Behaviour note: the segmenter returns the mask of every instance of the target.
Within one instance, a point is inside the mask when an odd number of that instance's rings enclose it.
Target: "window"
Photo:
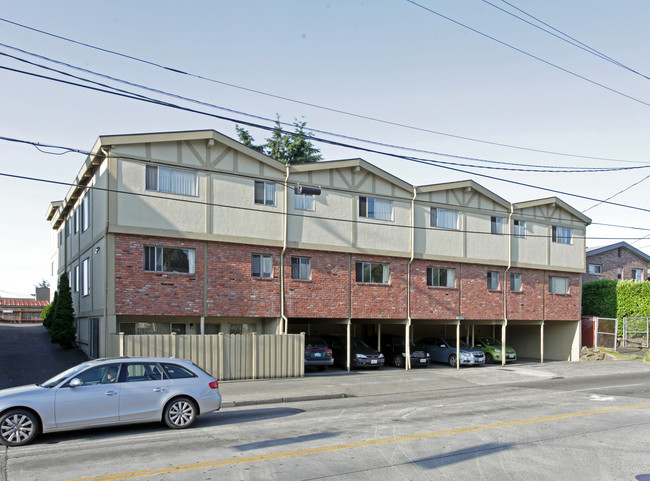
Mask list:
[[[513,232],[515,237],[520,238],[525,238],[526,236],[526,222],[522,220],[514,220],[513,222],[514,232]]]
[[[510,276],[510,290],[513,291],[521,291],[522,289],[521,278],[521,274],[519,273],[511,273]]]
[[[589,264],[588,267],[588,272],[589,274],[600,275],[602,274],[602,267],[601,265],[593,264]]]
[[[427,286],[440,287],[447,287],[451,288],[455,287],[455,269],[448,269],[427,267]]]
[[[491,233],[494,234],[500,234],[500,235],[504,234],[504,232],[505,218],[501,217],[493,216],[491,216]]]
[[[88,229],[89,225],[90,217],[90,208],[89,193],[83,199],[81,205],[81,229],[83,233]]]
[[[74,211],[73,218],[73,222],[74,226],[73,226],[75,235],[79,230],[79,222],[78,211],[76,208]]]
[[[568,294],[568,278],[562,277],[557,277],[551,276],[549,279],[549,292],[553,293],[564,294]]]
[[[162,247],[144,246],[144,270],[148,271],[176,273],[188,273],[193,274],[195,271],[195,253],[194,249],[189,249]]]
[[[144,362],[142,363],[130,363],[125,366],[126,372],[121,375],[120,380],[127,382],[135,382],[158,381],[165,379],[165,375],[157,363],[152,363]]]
[[[292,279],[311,280],[311,258],[303,257],[291,257],[291,273]]]
[[[253,254],[252,256],[251,271],[251,275],[254,277],[271,278],[273,269],[272,257],[271,255]]]
[[[145,186],[146,190],[192,196],[197,196],[197,173],[192,171],[159,166],[154,166],[148,165],[146,168],[146,175]]]
[[[60,230],[59,233],[58,238],[58,242],[59,246],[61,246],[63,241],[63,230]]]
[[[90,267],[89,258],[87,258],[82,261],[81,278],[81,284],[82,296],[87,296],[90,292]]]
[[[623,278],[623,269],[622,267],[618,267],[617,270],[617,278],[620,280],[624,279]]]
[[[499,288],[499,273],[494,271],[489,271],[487,277],[487,288],[490,290],[498,290]]]
[[[314,195],[308,194],[300,194],[294,193],[294,208],[298,210],[304,210],[315,211],[315,204]]]
[[[90,368],[74,377],[77,378],[82,382],[82,385],[94,385],[112,383],[117,381],[120,364],[116,363],[117,364],[109,364]]]
[[[187,324],[185,323],[172,323],[171,326],[171,333],[174,333],[178,335],[183,335],[187,334]]]
[[[276,184],[271,182],[255,181],[255,194],[254,201],[256,204],[260,204],[274,206],[275,204],[275,192]]]
[[[166,363],[162,363],[162,366],[165,371],[167,375],[170,379],[193,378],[197,376],[189,370],[179,365]]]
[[[389,200],[385,200],[371,197],[359,196],[359,216],[369,218],[381,220],[393,220],[393,202]]]
[[[572,244],[572,229],[570,228],[558,226],[552,226],[552,241],[557,243],[568,244]]]
[[[632,269],[632,277],[634,280],[639,282],[643,281],[643,270],[641,269]]]
[[[72,222],[71,218],[67,218],[65,222],[65,234],[67,238],[71,233],[72,229]]]
[[[257,332],[256,324],[249,324],[229,323],[229,334],[252,334],[253,332]]]
[[[455,210],[450,210],[442,208],[433,208],[432,206],[430,214],[430,223],[432,227],[435,227],[451,229],[458,229],[459,212]]]
[[[79,267],[77,264],[74,269],[74,277],[73,281],[74,285],[74,292],[79,292],[79,284],[80,280],[79,271]]]
[[[389,266],[381,263],[361,262],[356,262],[356,282],[367,283],[387,284],[389,281]]]

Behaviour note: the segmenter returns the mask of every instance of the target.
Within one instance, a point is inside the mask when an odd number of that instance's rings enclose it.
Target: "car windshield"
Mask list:
[[[362,340],[357,338],[353,338],[351,341],[352,347],[357,348],[370,348],[367,343]]]
[[[319,338],[306,338],[305,341],[305,348],[308,349],[315,349],[322,348],[327,349],[328,347],[324,340],[323,340]]]
[[[70,377],[88,367],[88,364],[80,364],[65,371],[55,376],[41,384],[39,384],[40,387],[51,388],[57,385],[67,378]]]
[[[451,338],[443,339],[443,341],[448,345],[452,347],[455,347],[456,345],[456,340]],[[459,343],[460,347],[469,347],[469,346],[465,341],[461,340],[459,340]]]
[[[501,341],[496,340],[498,339],[487,337],[489,338],[482,338],[481,340],[484,344],[492,346],[496,346],[501,345]]]

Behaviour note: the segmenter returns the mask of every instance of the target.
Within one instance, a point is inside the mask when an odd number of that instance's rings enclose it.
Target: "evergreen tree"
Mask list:
[[[50,330],[51,330],[54,316],[55,314],[55,310],[58,294],[55,290],[53,301],[44,308],[41,314],[41,318],[43,319],[43,326]]]
[[[57,343],[63,348],[71,348],[76,337],[76,329],[74,325],[74,311],[71,291],[67,274],[63,273],[59,279],[58,288],[57,287],[58,296],[56,301],[54,318],[53,319],[50,334],[50,339],[52,343]]]
[[[311,163],[320,161],[322,157],[318,148],[309,140],[314,135],[305,130],[306,125],[306,121],[294,120],[294,134],[283,133],[283,128],[278,114],[276,121],[271,137],[267,138],[265,143],[261,145],[255,145],[253,136],[244,128],[237,126],[235,128],[241,143],[262,153],[282,162],[292,164]]]

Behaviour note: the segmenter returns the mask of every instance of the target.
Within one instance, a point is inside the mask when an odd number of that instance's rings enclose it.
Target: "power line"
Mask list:
[[[604,200],[606,201],[599,202],[595,204],[583,211],[582,210],[583,214],[588,211],[602,204],[603,202],[608,201],[617,196],[625,192],[635,186],[641,183],[647,179],[650,178],[650,175],[647,175],[647,176],[640,180],[628,186],[616,193],[606,199]]]
[[[596,81],[551,62],[517,47],[504,41],[500,40],[495,37],[482,32],[476,29],[451,18],[421,4],[413,0],[404,0],[430,13],[440,17],[477,34],[529,57],[568,74],[621,96],[650,108],[650,103],[639,99]]]
[[[245,91],[302,105],[375,122],[438,135],[479,143],[526,151],[541,153],[558,156],[621,162],[638,162],[633,160],[599,157],[567,153],[540,149],[530,148],[452,134],[373,117],[324,106],[270,93],[255,89],[249,88],[188,72],[181,69],[167,66],[151,61],[75,40],[32,27],[0,17],[0,21],[67,42],[82,46],[165,70],[174,73],[191,77],[210,82]]]

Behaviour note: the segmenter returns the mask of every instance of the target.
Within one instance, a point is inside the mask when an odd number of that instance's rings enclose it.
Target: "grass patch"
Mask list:
[[[601,351],[617,359],[641,359],[645,358],[641,355],[635,354],[623,354],[616,351],[611,350],[602,348],[600,348]],[[646,360],[650,360],[650,356],[647,355],[650,354],[650,353],[646,353]]]

